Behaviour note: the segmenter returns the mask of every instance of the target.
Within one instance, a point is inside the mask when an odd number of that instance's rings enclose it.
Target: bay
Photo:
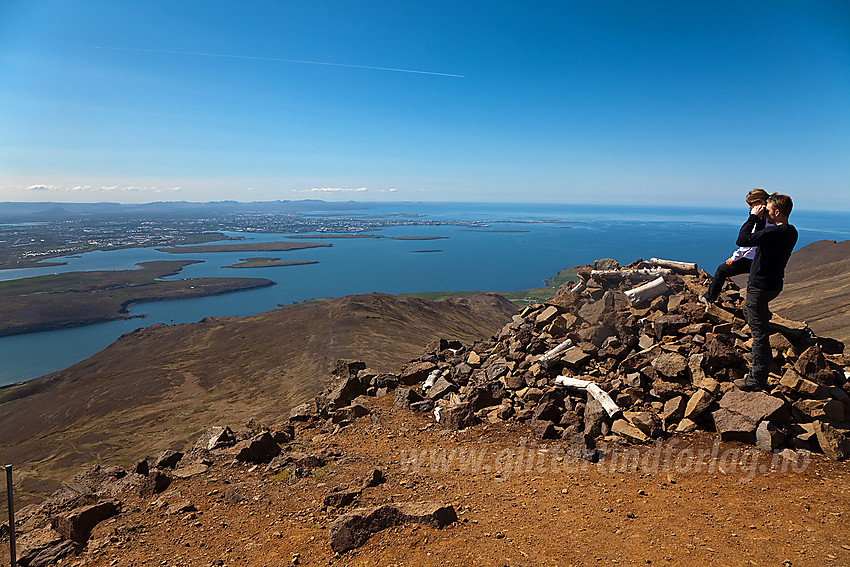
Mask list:
[[[396,225],[367,233],[385,238],[321,239],[322,234],[309,235],[333,246],[281,252],[226,252],[174,255],[147,248],[92,252],[64,259],[65,266],[0,271],[0,280],[71,271],[133,269],[138,262],[154,260],[202,260],[168,279],[223,276],[268,277],[278,285],[262,289],[204,298],[135,304],[129,312],[142,318],[53,331],[0,338],[0,385],[29,379],[75,364],[109,345],[123,333],[157,323],[175,324],[196,321],[209,316],[250,315],[308,299],[376,292],[397,294],[430,291],[513,291],[538,287],[561,269],[607,257],[627,263],[639,258],[657,257],[694,262],[710,273],[732,253],[739,225],[746,219],[746,209],[478,203],[362,203],[359,208],[334,214],[324,210],[313,213],[317,218],[332,215],[336,218],[393,218]],[[792,219],[800,234],[797,249],[819,239],[844,240],[850,236],[850,212],[793,212]],[[274,256],[286,261],[314,261],[318,264],[242,269],[224,268],[245,257]],[[283,241],[286,235],[234,232],[227,235],[243,238],[245,242]],[[432,240],[411,240],[398,237],[440,237]],[[403,222],[420,223],[404,227]]]

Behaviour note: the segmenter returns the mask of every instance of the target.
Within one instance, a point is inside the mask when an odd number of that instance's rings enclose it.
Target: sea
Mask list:
[[[590,263],[599,258],[614,258],[622,264],[652,257],[693,262],[710,273],[734,251],[737,232],[747,215],[747,209],[641,206],[492,203],[361,203],[337,212],[303,211],[317,218],[395,219],[394,225],[367,233],[392,238],[319,239],[327,233],[315,233],[317,240],[333,246],[280,252],[224,252],[172,255],[149,248],[95,251],[60,259],[64,266],[0,270],[0,281],[70,271],[133,269],[137,263],[154,260],[201,260],[168,279],[207,277],[260,277],[274,280],[276,285],[261,289],[203,298],[140,303],[129,308],[137,318],[81,327],[0,338],[0,385],[24,381],[71,366],[107,347],[123,334],[158,322],[171,325],[198,321],[209,316],[249,316],[305,300],[375,292],[395,294],[435,291],[514,291],[543,287],[544,281],[565,268]],[[850,236],[850,212],[794,211],[791,218],[799,233],[798,249],[817,240],[847,240]],[[240,269],[225,268],[245,257],[279,257],[285,261],[310,261],[314,264]],[[282,241],[287,234],[234,231],[225,234],[252,242]]]

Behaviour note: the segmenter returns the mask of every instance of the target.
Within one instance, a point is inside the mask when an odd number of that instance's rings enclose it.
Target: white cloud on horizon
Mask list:
[[[305,193],[314,192],[365,192],[369,190],[364,187],[359,188],[314,188],[306,190],[300,191]]]
[[[151,192],[157,194],[165,192],[180,191],[181,187],[175,187],[161,188],[154,186],[121,186],[117,185],[107,186],[101,186],[79,185],[71,187],[56,185],[35,184],[24,188],[29,191],[45,191],[68,192],[86,192],[99,193],[122,192]]]

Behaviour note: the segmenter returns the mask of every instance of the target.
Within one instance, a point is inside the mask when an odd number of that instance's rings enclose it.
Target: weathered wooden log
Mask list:
[[[538,360],[538,362],[546,362],[550,360],[570,346],[573,346],[573,343],[571,339],[567,339],[561,343],[547,352],[542,356]]]
[[[668,268],[645,268],[641,269],[621,270],[593,270],[590,277],[600,280],[610,280],[608,281],[622,280],[628,278],[642,280],[650,280],[662,276],[671,274],[672,270]]]
[[[650,258],[649,263],[651,263],[661,267],[668,268],[680,273],[693,274],[697,272],[698,268],[696,263],[692,263],[654,258]]]
[[[659,277],[654,280],[631,289],[624,292],[628,300],[629,304],[633,307],[656,298],[669,292],[669,289],[665,282],[663,277]]]
[[[559,376],[555,379],[555,383],[570,388],[586,390],[589,395],[598,401],[611,418],[621,410],[607,393],[596,384],[592,382],[572,377]]]

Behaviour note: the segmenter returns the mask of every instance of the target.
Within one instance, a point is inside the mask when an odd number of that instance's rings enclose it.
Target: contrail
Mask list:
[[[448,77],[463,78],[463,75],[417,70],[371,66],[325,62],[301,60],[254,56],[248,56],[224,54],[179,51],[156,49],[128,48],[100,46],[91,46],[91,48],[109,50],[182,55],[238,59],[318,65],[387,71],[410,73]]]

